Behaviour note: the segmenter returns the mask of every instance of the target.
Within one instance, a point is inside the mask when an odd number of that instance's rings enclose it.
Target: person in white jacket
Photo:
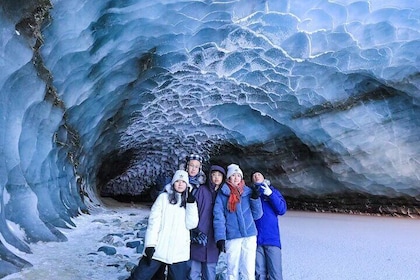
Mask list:
[[[138,266],[133,270],[128,280],[150,280],[158,269],[165,263],[168,267],[167,280],[183,280],[187,279],[187,262],[190,257],[190,230],[197,227],[199,219],[197,204],[195,199],[191,192],[192,188],[188,182],[188,173],[183,170],[177,170],[174,175],[170,184],[165,185],[165,191],[160,194],[152,206],[148,221],[148,226],[146,231],[144,249],[143,255],[139,262]]]

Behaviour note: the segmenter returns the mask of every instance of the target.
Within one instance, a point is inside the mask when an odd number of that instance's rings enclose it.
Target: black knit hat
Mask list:
[[[250,182],[253,183],[253,175],[258,172],[258,173],[262,173],[261,174],[263,173],[257,170],[255,170],[251,172],[250,175]]]

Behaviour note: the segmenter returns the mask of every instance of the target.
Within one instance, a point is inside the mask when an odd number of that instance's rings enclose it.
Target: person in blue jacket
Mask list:
[[[271,185],[269,180],[266,180],[261,172],[253,172],[251,175],[251,180],[254,186],[259,189],[263,210],[263,214],[261,218],[255,221],[256,226],[258,231],[257,240],[256,267],[256,279],[259,280],[273,279],[278,280],[282,280],[282,260],[281,249],[280,232],[278,224],[278,216],[286,214],[287,208],[286,201],[280,192]]]
[[[260,199],[258,189],[253,189],[245,185],[242,171],[237,164],[230,164],[227,168],[227,182],[222,186],[217,194],[213,211],[214,218],[213,222],[214,226],[216,244],[219,250],[226,253],[227,273],[226,279],[231,280],[242,279],[255,280],[255,267],[257,230],[254,220],[260,219],[263,213]]]

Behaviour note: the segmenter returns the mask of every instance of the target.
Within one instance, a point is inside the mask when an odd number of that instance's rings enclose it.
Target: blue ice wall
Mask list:
[[[100,204],[100,196],[140,196],[172,173],[190,152],[201,153],[205,159],[205,165],[239,163],[246,174],[255,169],[263,171],[296,208],[304,197],[323,205],[334,203],[334,210],[346,207],[333,197],[364,208],[373,207],[372,197],[394,214],[419,215],[420,125],[419,91],[420,3],[406,0],[266,1],[115,1],[57,0],[22,1],[4,0],[0,4],[0,232],[0,277],[17,271],[30,264],[13,254],[14,249],[29,253],[32,241],[66,241],[59,228],[74,227],[72,218]],[[23,237],[17,234],[18,229],[25,233]]]

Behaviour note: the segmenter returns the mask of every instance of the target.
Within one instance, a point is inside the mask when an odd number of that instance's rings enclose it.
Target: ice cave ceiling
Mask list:
[[[420,2],[404,0],[329,0],[192,1],[88,0],[1,0],[0,5],[0,176],[1,217],[0,277],[30,264],[8,251],[6,244],[29,253],[31,241],[65,241],[58,228],[72,225],[71,218],[89,210],[89,205],[100,204],[101,196],[124,198],[149,197],[149,192],[176,169],[190,152],[200,153],[205,159],[204,169],[214,163],[225,165],[234,162],[239,164],[246,174],[255,169],[263,171],[284,194],[291,208],[322,211],[356,211],[413,216],[420,214],[420,73]],[[11,223],[20,226],[27,233],[23,241],[12,231]]]

